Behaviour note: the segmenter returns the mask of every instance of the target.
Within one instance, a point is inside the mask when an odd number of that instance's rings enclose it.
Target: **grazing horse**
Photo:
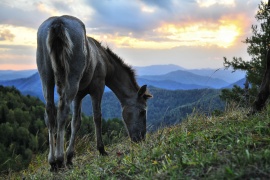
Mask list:
[[[49,136],[49,151],[48,160],[51,166],[51,170],[55,170],[64,167],[64,143],[65,123],[68,116],[71,102],[74,102],[74,108],[71,125],[71,135],[68,147],[66,153],[66,161],[67,165],[72,165],[72,159],[74,155],[74,151],[75,137],[80,127],[81,121],[81,109],[82,99],[89,93],[92,100],[94,121],[96,133],[97,148],[101,155],[107,155],[102,139],[101,114],[101,101],[105,85],[109,87],[116,95],[120,102],[122,107],[122,116],[131,141],[137,142],[145,139],[146,129],[146,102],[148,98],[153,97],[147,91],[146,85],[139,87],[136,81],[134,72],[131,67],[127,66],[119,57],[108,48],[101,47],[101,44],[92,38],[86,36],[85,25],[78,19],[71,16],[61,16],[59,17],[52,17],[43,22],[38,29],[37,38],[37,49],[36,58],[38,69],[42,83],[43,93],[46,102],[45,115],[45,122],[48,128]],[[58,109],[54,106],[54,88],[56,84],[59,97]]]

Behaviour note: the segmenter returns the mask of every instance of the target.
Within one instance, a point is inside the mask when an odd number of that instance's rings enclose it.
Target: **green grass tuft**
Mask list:
[[[74,167],[71,169],[67,169],[54,173],[49,172],[49,167],[46,154],[36,155],[27,169],[18,173],[11,173],[3,178],[20,179],[24,177],[27,179],[250,179],[255,178],[270,179],[270,108],[259,114],[247,117],[247,110],[235,107],[232,107],[222,114],[217,116],[208,117],[199,113],[193,113],[180,125],[158,130],[157,132],[148,134],[146,141],[139,144],[134,144],[127,138],[122,139],[118,142],[106,147],[110,156],[104,157],[99,155],[95,147],[95,142],[89,142],[88,138],[86,137],[77,141],[76,151],[77,155],[74,160]]]

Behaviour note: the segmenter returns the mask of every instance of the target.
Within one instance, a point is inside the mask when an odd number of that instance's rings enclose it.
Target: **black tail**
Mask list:
[[[47,40],[46,45],[47,45],[47,49],[49,53],[52,64],[52,67],[54,71],[55,76],[55,80],[58,88],[58,93],[64,89],[65,87],[69,86],[68,81],[68,75],[70,70],[69,67],[69,63],[68,63],[70,58],[73,53],[72,48],[74,47],[67,29],[65,26],[63,21],[59,18],[52,23],[52,24],[48,32]]]

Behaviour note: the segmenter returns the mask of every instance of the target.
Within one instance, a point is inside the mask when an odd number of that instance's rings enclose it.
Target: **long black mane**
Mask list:
[[[137,83],[136,79],[136,75],[135,71],[132,67],[128,65],[116,54],[108,47],[107,46],[106,51],[110,57],[124,68],[128,73],[131,78],[131,79],[133,83],[136,87],[138,89],[139,89],[139,85]]]
[[[126,64],[122,58],[121,58],[116,54],[107,46],[106,48],[103,46],[102,46],[101,42],[100,42],[93,38],[89,37],[87,38],[89,38],[100,48],[104,51],[105,51],[105,55],[106,53],[111,61],[112,60],[118,64],[126,70],[126,71],[129,75],[133,83],[136,87],[138,89],[140,88],[138,84],[137,85],[136,77],[136,73],[134,69],[130,66]]]

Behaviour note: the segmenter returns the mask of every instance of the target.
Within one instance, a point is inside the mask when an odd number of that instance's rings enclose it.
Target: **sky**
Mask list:
[[[251,25],[256,23],[255,16],[260,0],[64,0],[0,0],[0,70],[13,70],[36,69],[36,62],[35,58],[36,50],[36,36],[39,25],[48,18],[52,16],[71,15],[81,19],[85,25],[87,35],[92,37],[101,42],[104,46],[108,46],[124,60],[128,64],[132,66],[142,66],[166,64],[175,64],[187,69],[204,68],[218,68],[223,67],[223,57],[230,59],[235,56],[242,57],[245,61],[250,59],[246,51],[247,46],[243,42],[246,38],[251,36]]]

